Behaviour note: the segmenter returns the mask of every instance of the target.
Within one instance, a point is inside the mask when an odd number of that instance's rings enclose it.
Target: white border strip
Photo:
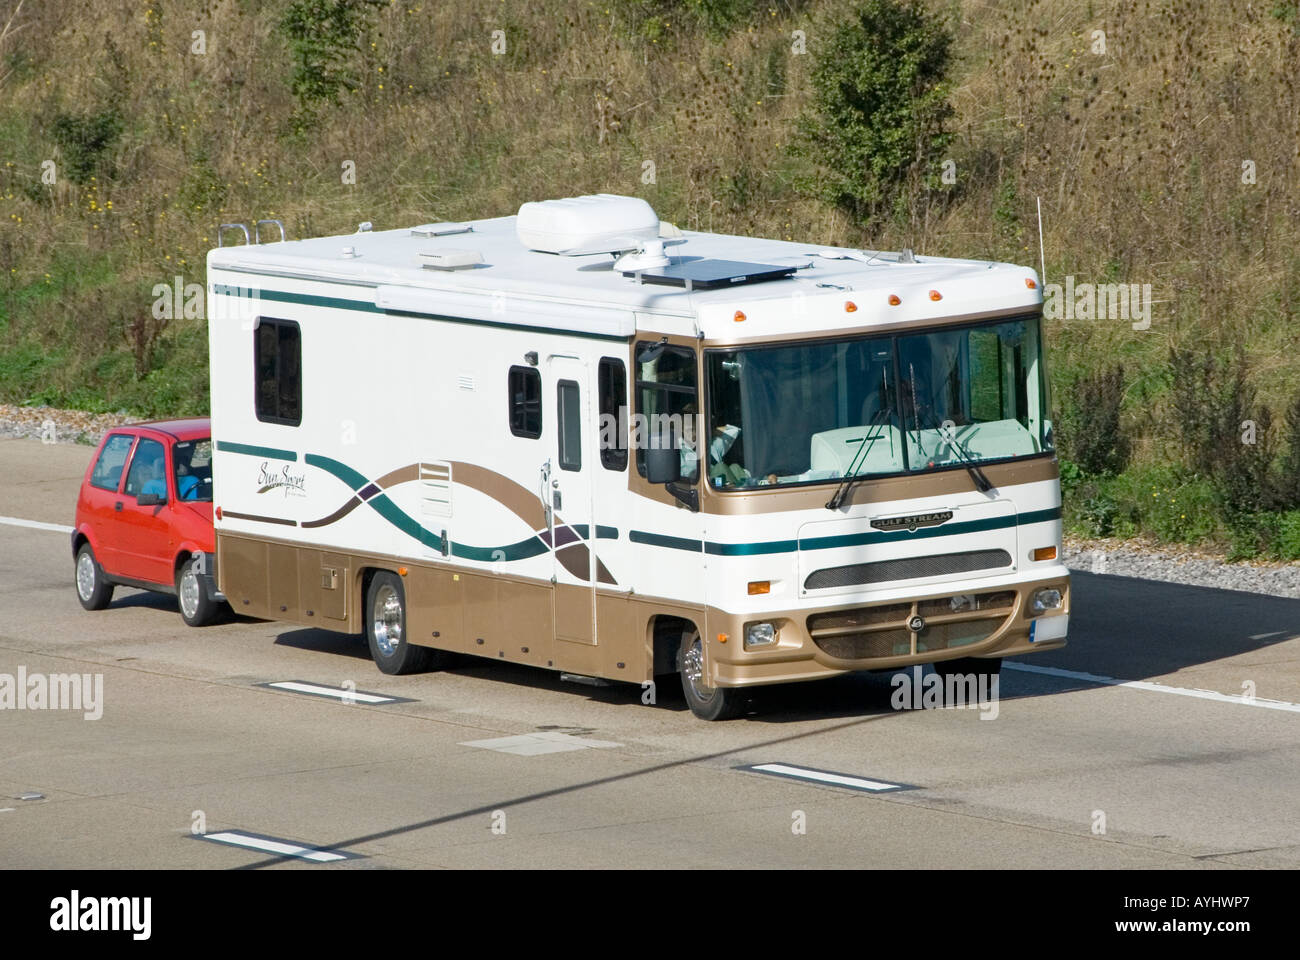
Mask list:
[[[1192,688],[1183,688],[1147,681],[1126,681],[1104,676],[1049,667],[1018,663],[1006,662],[1003,668],[1103,685],[1125,687],[1152,692],[1171,694],[1227,703],[1300,713],[1300,704],[1282,701],[1225,694],[1215,691]]]
[[[68,534],[72,533],[74,528],[70,526],[23,519],[5,516],[0,516],[0,524],[57,532]]]
[[[211,834],[202,834],[201,838],[218,843],[316,862],[332,862],[350,859],[348,855],[332,851],[311,849],[285,841],[245,834],[237,831],[224,831]]]
[[[343,701],[354,701],[359,703],[376,704],[382,703],[403,702],[402,698],[389,697],[365,693],[357,691],[293,681],[268,682],[262,685],[270,688],[292,692],[326,697]]]
[[[906,785],[872,780],[779,763],[763,763],[742,768],[779,776],[874,792],[881,792],[905,789]]]

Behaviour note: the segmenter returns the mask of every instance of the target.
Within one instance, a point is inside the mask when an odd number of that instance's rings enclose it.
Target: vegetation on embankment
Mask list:
[[[542,0],[438,4],[416,0],[101,0],[90,14],[82,0],[0,1],[0,400],[159,415],[201,412],[207,405],[206,334],[200,317],[158,318],[155,287],[204,283],[203,262],[220,222],[281,218],[295,237],[426,222],[509,214],[524,200],[602,191],[644,196],[664,218],[689,228],[1038,264],[1037,198],[1041,198],[1047,282],[1151,284],[1150,324],[1071,309],[1048,321],[1059,437],[1066,462],[1067,527],[1082,534],[1221,541],[1238,554],[1296,555],[1300,478],[1300,25],[1296,0],[1233,6],[1181,0],[1024,0],[992,4],[961,0]]]

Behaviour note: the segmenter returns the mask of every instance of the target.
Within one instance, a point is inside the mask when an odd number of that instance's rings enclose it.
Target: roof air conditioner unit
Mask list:
[[[516,221],[516,232],[521,243],[530,250],[573,256],[624,252],[638,249],[645,241],[659,238],[660,221],[648,203],[640,198],[601,194],[589,196],[525,203],[519,209]]]

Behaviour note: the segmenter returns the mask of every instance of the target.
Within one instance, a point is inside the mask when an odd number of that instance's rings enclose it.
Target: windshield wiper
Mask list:
[[[966,449],[957,438],[955,427],[945,432],[942,423],[939,429],[949,448],[953,450],[966,466],[978,490],[982,493],[986,493],[994,487]]]
[[[853,484],[865,474],[855,472],[856,468],[865,462],[872,445],[884,433],[875,434],[871,433],[881,424],[883,418],[892,411],[892,406],[881,408],[872,419],[849,466],[832,496],[825,506],[829,510],[838,510],[852,488]]]

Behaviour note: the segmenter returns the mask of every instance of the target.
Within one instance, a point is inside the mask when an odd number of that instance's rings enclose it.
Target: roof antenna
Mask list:
[[[1046,281],[1045,274],[1045,252],[1043,240],[1043,233],[1041,207],[1041,197],[1036,195],[1038,222],[1038,228],[1040,244],[1040,282],[1045,285]]]

